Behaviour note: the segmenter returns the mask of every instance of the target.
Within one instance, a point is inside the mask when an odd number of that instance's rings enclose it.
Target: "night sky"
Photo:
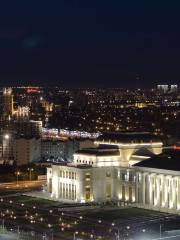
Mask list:
[[[158,83],[175,83],[180,84],[180,4],[176,1],[146,0],[142,1],[134,0],[111,0],[107,1],[91,0],[74,1],[60,0],[56,1],[26,0],[21,1],[17,0],[11,1],[5,0],[0,2],[0,84],[21,84],[25,83],[42,84],[55,84],[70,87],[148,87]]]

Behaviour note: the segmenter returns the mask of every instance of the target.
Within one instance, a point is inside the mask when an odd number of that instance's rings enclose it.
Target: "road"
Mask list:
[[[36,181],[18,181],[18,183],[16,182],[4,183],[0,183],[0,191],[3,190],[19,190],[34,189],[38,189],[43,187],[46,183],[46,181],[44,180],[38,180]]]

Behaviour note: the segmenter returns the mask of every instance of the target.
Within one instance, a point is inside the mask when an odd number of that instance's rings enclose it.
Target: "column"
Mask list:
[[[160,193],[161,189],[160,182],[160,177],[158,174],[156,177],[156,187],[155,185],[156,191],[156,206],[159,207],[160,207]]]
[[[168,196],[169,192],[168,194],[169,189],[167,188],[169,188],[168,183],[169,179],[168,181],[168,176],[166,176],[164,180],[164,204],[165,202],[164,206],[165,208],[169,208],[169,204],[168,200],[169,200]]]
[[[146,188],[145,183],[145,179],[146,173],[143,173],[142,176],[142,200],[143,204],[146,204],[145,200],[145,196],[146,190],[145,192]]]
[[[172,197],[173,205],[172,204],[174,210],[175,209],[177,208],[177,180],[174,176],[172,179],[172,191],[173,199]]]
[[[180,179],[178,176],[177,181],[177,208],[179,211],[180,207]]]

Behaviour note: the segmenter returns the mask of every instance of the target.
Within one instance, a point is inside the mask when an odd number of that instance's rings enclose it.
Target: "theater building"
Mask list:
[[[93,201],[97,202],[116,201],[136,202],[136,193],[137,183],[135,171],[131,164],[138,163],[143,160],[148,159],[150,155],[159,154],[162,152],[162,143],[158,137],[147,133],[109,133],[101,135],[95,142],[96,146],[95,148],[91,148],[80,150],[75,153],[73,162],[68,164],[55,164],[51,167],[47,169],[47,183],[48,191],[53,199],[66,202],[89,202]]]

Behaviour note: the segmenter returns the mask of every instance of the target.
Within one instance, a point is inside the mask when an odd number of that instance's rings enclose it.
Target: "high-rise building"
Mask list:
[[[42,131],[42,121],[25,120],[16,120],[18,121],[14,121],[14,129],[19,137],[32,138],[32,137],[39,138],[41,137]]]
[[[159,92],[164,93],[176,93],[178,89],[178,85],[174,84],[169,85],[167,84],[165,85],[157,85],[157,88]]]
[[[3,115],[5,119],[11,118],[12,115],[14,110],[14,104],[12,90],[11,88],[4,88],[3,91],[3,96],[2,100],[3,108],[2,106],[3,110]]]
[[[13,116],[14,119],[21,121],[28,121],[29,119],[29,114],[30,110],[29,107],[22,107],[18,106],[18,108],[14,111]]]
[[[16,163],[17,166],[24,165],[34,162],[36,162],[40,160],[40,139],[32,138],[16,138],[14,141],[14,148],[13,146],[14,154],[14,159]]]
[[[174,84],[172,85],[170,85],[170,92],[172,93],[176,93],[178,89],[178,86]]]
[[[1,149],[0,158],[4,160],[4,161],[8,163],[8,161],[13,160],[13,146],[14,138],[12,133],[10,132],[4,132],[1,136]]]
[[[158,92],[159,91],[162,93],[167,93],[169,89],[169,86],[167,85],[157,85]]]

